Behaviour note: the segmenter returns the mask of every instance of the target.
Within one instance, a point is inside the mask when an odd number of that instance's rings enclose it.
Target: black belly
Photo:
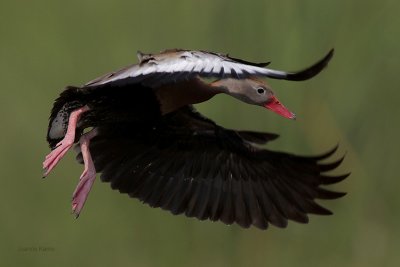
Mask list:
[[[76,138],[78,139],[83,131],[87,128],[104,126],[118,128],[122,128],[126,127],[139,129],[145,127],[150,127],[156,123],[161,117],[160,105],[152,89],[138,84],[133,85],[117,86],[106,85],[95,87],[67,87],[56,100],[53,107],[50,118],[47,136],[47,140],[52,148],[63,138],[67,130],[69,115],[75,110],[86,105],[91,109],[82,115],[78,123]],[[52,130],[57,129],[55,135]]]
[[[160,106],[152,89],[139,85],[133,86],[112,87],[108,86],[83,89],[83,101],[91,110],[82,116],[82,127],[94,127],[113,124],[121,124],[125,123],[130,124],[150,124],[161,117]]]

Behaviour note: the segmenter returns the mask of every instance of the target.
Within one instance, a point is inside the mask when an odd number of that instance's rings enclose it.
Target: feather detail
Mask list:
[[[299,71],[293,72],[289,72],[265,68],[268,63],[254,63],[215,53],[203,51],[183,50],[167,50],[158,54],[138,54],[140,64],[130,66],[114,72],[105,75],[87,83],[85,86],[97,86],[111,83],[124,84],[136,83],[140,81],[145,77],[165,73],[169,75],[163,76],[162,82],[158,81],[158,85],[176,82],[182,79],[189,79],[197,76],[204,77],[227,78],[238,78],[243,79],[252,76],[267,77],[277,79],[281,79],[299,81],[310,79],[319,73],[328,63],[332,57],[334,50],[332,49],[325,57],[309,67]]]

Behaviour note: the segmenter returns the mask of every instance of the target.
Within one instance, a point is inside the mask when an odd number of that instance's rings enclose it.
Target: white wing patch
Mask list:
[[[118,81],[129,83],[139,82],[144,80],[149,81],[149,86],[153,80],[155,84],[164,84],[184,79],[192,78],[197,75],[203,77],[217,77],[215,78],[229,77],[241,79],[251,76],[259,76],[298,81],[309,79],[317,74],[327,65],[333,54],[333,49],[322,59],[313,65],[301,71],[293,73],[265,68],[263,64],[253,63],[210,52],[200,51],[176,50],[168,50],[157,54],[148,54],[142,57],[140,63],[98,78],[86,84],[86,86],[96,86]],[[157,74],[166,74],[160,76]]]
[[[269,70],[259,67],[235,62],[223,56],[215,54],[197,51],[180,51],[169,56],[161,54],[154,56],[154,59],[151,59],[143,64],[133,66],[123,71],[114,73],[111,77],[104,79],[99,79],[87,84],[90,85],[99,85],[119,80],[149,75],[159,73],[168,73],[172,74],[185,72],[186,73],[210,76],[229,75],[240,75],[246,72],[250,74],[257,74],[264,75],[269,73]]]

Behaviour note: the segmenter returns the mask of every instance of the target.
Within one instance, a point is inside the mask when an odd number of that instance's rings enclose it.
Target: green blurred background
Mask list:
[[[2,0],[0,4],[0,107],[1,121],[0,156],[1,168],[0,266],[7,266],[196,266],[400,266],[400,236],[398,156],[400,131],[398,106],[400,93],[399,57],[400,23],[400,2],[395,0],[340,0],[332,1],[310,0],[277,0],[239,1],[235,0],[117,1],[84,0],[56,1]],[[96,182],[81,217],[76,221],[70,213],[70,199],[82,169],[71,152],[47,179],[41,179],[43,158],[49,151],[45,138],[49,113],[53,101],[65,85],[79,85],[100,75],[136,61],[136,51],[154,52],[169,48],[187,48],[229,53],[233,56],[253,61],[272,61],[271,67],[287,70],[298,70],[321,58],[333,46],[337,51],[328,69],[312,80],[304,82],[270,81],[281,101],[298,115],[297,121],[286,120],[262,109],[241,103],[227,96],[220,96],[197,107],[208,116],[227,127],[275,132],[281,134],[281,138],[271,144],[269,148],[304,154],[323,152],[340,142],[339,154],[347,154],[346,160],[337,173],[352,171],[350,178],[332,188],[350,193],[345,197],[333,202],[321,202],[336,213],[329,217],[311,216],[310,224],[302,225],[293,222],[284,230],[272,227],[266,231],[254,229],[243,230],[236,226],[226,226],[221,223],[203,222],[151,208],[110,189],[108,184]]]

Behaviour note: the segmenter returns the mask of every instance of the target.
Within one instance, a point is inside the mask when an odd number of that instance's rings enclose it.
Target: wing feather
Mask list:
[[[156,128],[139,129],[132,125],[114,127],[110,126],[98,128],[99,135],[92,140],[90,149],[97,170],[101,172],[101,180],[111,183],[111,187],[147,203],[151,206],[169,210],[174,214],[183,214],[203,220],[221,221],[227,224],[235,223],[246,228],[252,225],[261,229],[267,229],[270,224],[280,227],[286,227],[288,220],[304,223],[308,222],[308,214],[330,215],[330,211],[316,203],[315,199],[335,199],[343,196],[343,193],[331,191],[320,186],[341,182],[348,175],[336,176],[326,176],[325,172],[336,169],[343,159],[327,164],[319,163],[334,152],[336,148],[322,155],[314,157],[305,157],[262,149],[251,144],[255,141],[261,143],[274,139],[276,135],[250,132],[239,132],[222,128],[199,114],[188,106],[178,111],[163,117]],[[114,129],[122,129],[120,132]]]
[[[201,51],[175,50],[172,52],[169,50],[153,55],[148,55],[147,60],[143,60],[138,64],[129,66],[118,71],[107,74],[92,81],[88,82],[85,86],[98,86],[111,83],[124,84],[137,83],[154,75],[162,73],[169,74],[161,77],[163,78],[153,85],[153,87],[175,82],[181,79],[189,79],[195,76],[220,78],[224,77],[239,78],[246,78],[250,76],[270,77],[276,79],[281,79],[299,81],[310,79],[319,73],[328,63],[333,55],[333,48],[325,57],[309,67],[299,71],[293,72],[289,72],[265,68],[266,63],[254,63],[211,52]]]

